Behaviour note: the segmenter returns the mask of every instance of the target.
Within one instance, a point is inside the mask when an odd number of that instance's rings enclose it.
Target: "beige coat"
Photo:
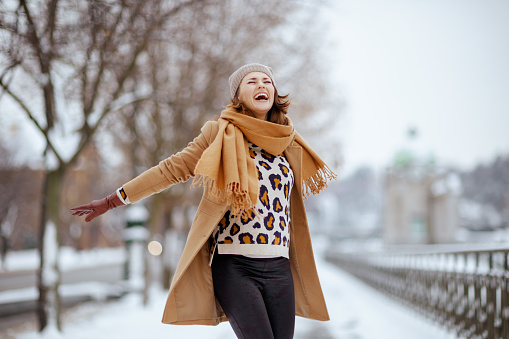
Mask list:
[[[192,224],[185,247],[172,281],[163,316],[162,323],[175,324],[193,324],[214,325],[227,320],[214,294],[211,269],[209,265],[210,253],[209,237],[229,207],[225,204],[209,197],[205,191]],[[295,183],[291,192],[290,205],[291,220],[290,227],[290,259],[295,291],[296,315],[312,319],[325,321],[329,319],[314,260],[309,230],[302,195],[301,163],[302,159],[302,147],[290,145],[284,153],[294,172]],[[193,176],[195,167],[202,153],[213,142],[218,130],[217,121],[209,121],[203,126],[201,134],[197,137],[183,150],[143,173],[123,186],[132,204],[152,194],[159,192],[173,184],[186,181]]]

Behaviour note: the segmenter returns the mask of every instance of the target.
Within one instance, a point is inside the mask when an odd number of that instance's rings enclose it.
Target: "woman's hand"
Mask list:
[[[98,200],[94,200],[90,203],[85,205],[78,206],[70,209],[73,211],[72,215],[79,216],[88,215],[85,219],[86,222],[89,222],[95,218],[103,214],[109,210],[124,205],[124,204],[117,195],[117,193],[115,192],[102,199]]]

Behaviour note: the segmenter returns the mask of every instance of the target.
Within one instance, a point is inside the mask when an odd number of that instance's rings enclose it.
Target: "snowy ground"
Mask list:
[[[126,258],[125,248],[116,248],[96,249],[84,251],[78,251],[69,247],[61,247],[59,255],[59,265],[62,271],[73,269],[80,267],[88,267],[96,265],[99,262],[103,264],[124,262]],[[39,266],[39,260],[36,248],[31,250],[27,250],[15,252],[8,252],[2,270],[7,271],[24,270],[37,269]]]
[[[346,339],[451,339],[456,337],[425,319],[418,316],[410,310],[372,289],[360,281],[326,262],[317,254],[318,269],[330,314],[331,320],[327,322],[313,321],[297,317],[295,338],[300,339],[308,338],[319,339],[331,338]],[[128,339],[151,338],[185,338],[234,339],[235,337],[229,325],[225,323],[215,327],[207,326],[181,326],[165,325],[160,322],[166,296],[166,291],[154,289],[151,294],[151,302],[146,308],[142,307],[140,298],[136,295],[130,295],[116,302],[104,303],[88,303],[75,308],[65,315],[62,335],[51,330],[43,334],[32,331],[27,331],[20,333],[5,333],[6,338],[25,339],[85,339],[119,338]],[[320,243],[314,248],[325,248]]]

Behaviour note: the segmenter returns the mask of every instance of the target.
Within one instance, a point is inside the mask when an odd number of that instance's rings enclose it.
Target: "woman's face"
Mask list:
[[[238,98],[247,108],[253,112],[256,118],[266,120],[266,116],[269,110],[271,109],[274,102],[274,95],[275,89],[269,76],[262,72],[250,72],[241,81],[238,92]]]

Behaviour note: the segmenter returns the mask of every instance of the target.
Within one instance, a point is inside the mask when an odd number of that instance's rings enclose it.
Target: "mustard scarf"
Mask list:
[[[227,107],[222,112],[218,121],[219,130],[215,138],[208,148],[204,151],[195,168],[195,177],[191,186],[203,186],[209,189],[209,194],[219,201],[227,201],[233,215],[250,216],[252,212],[258,214],[255,208],[259,193],[258,177],[255,163],[249,154],[248,140],[273,155],[280,155],[293,141],[298,146],[302,147],[302,164],[303,194],[305,198],[312,194],[317,194],[328,186],[326,181],[337,177],[305,141],[295,130],[290,120],[287,126],[265,121],[236,112],[233,108]]]

